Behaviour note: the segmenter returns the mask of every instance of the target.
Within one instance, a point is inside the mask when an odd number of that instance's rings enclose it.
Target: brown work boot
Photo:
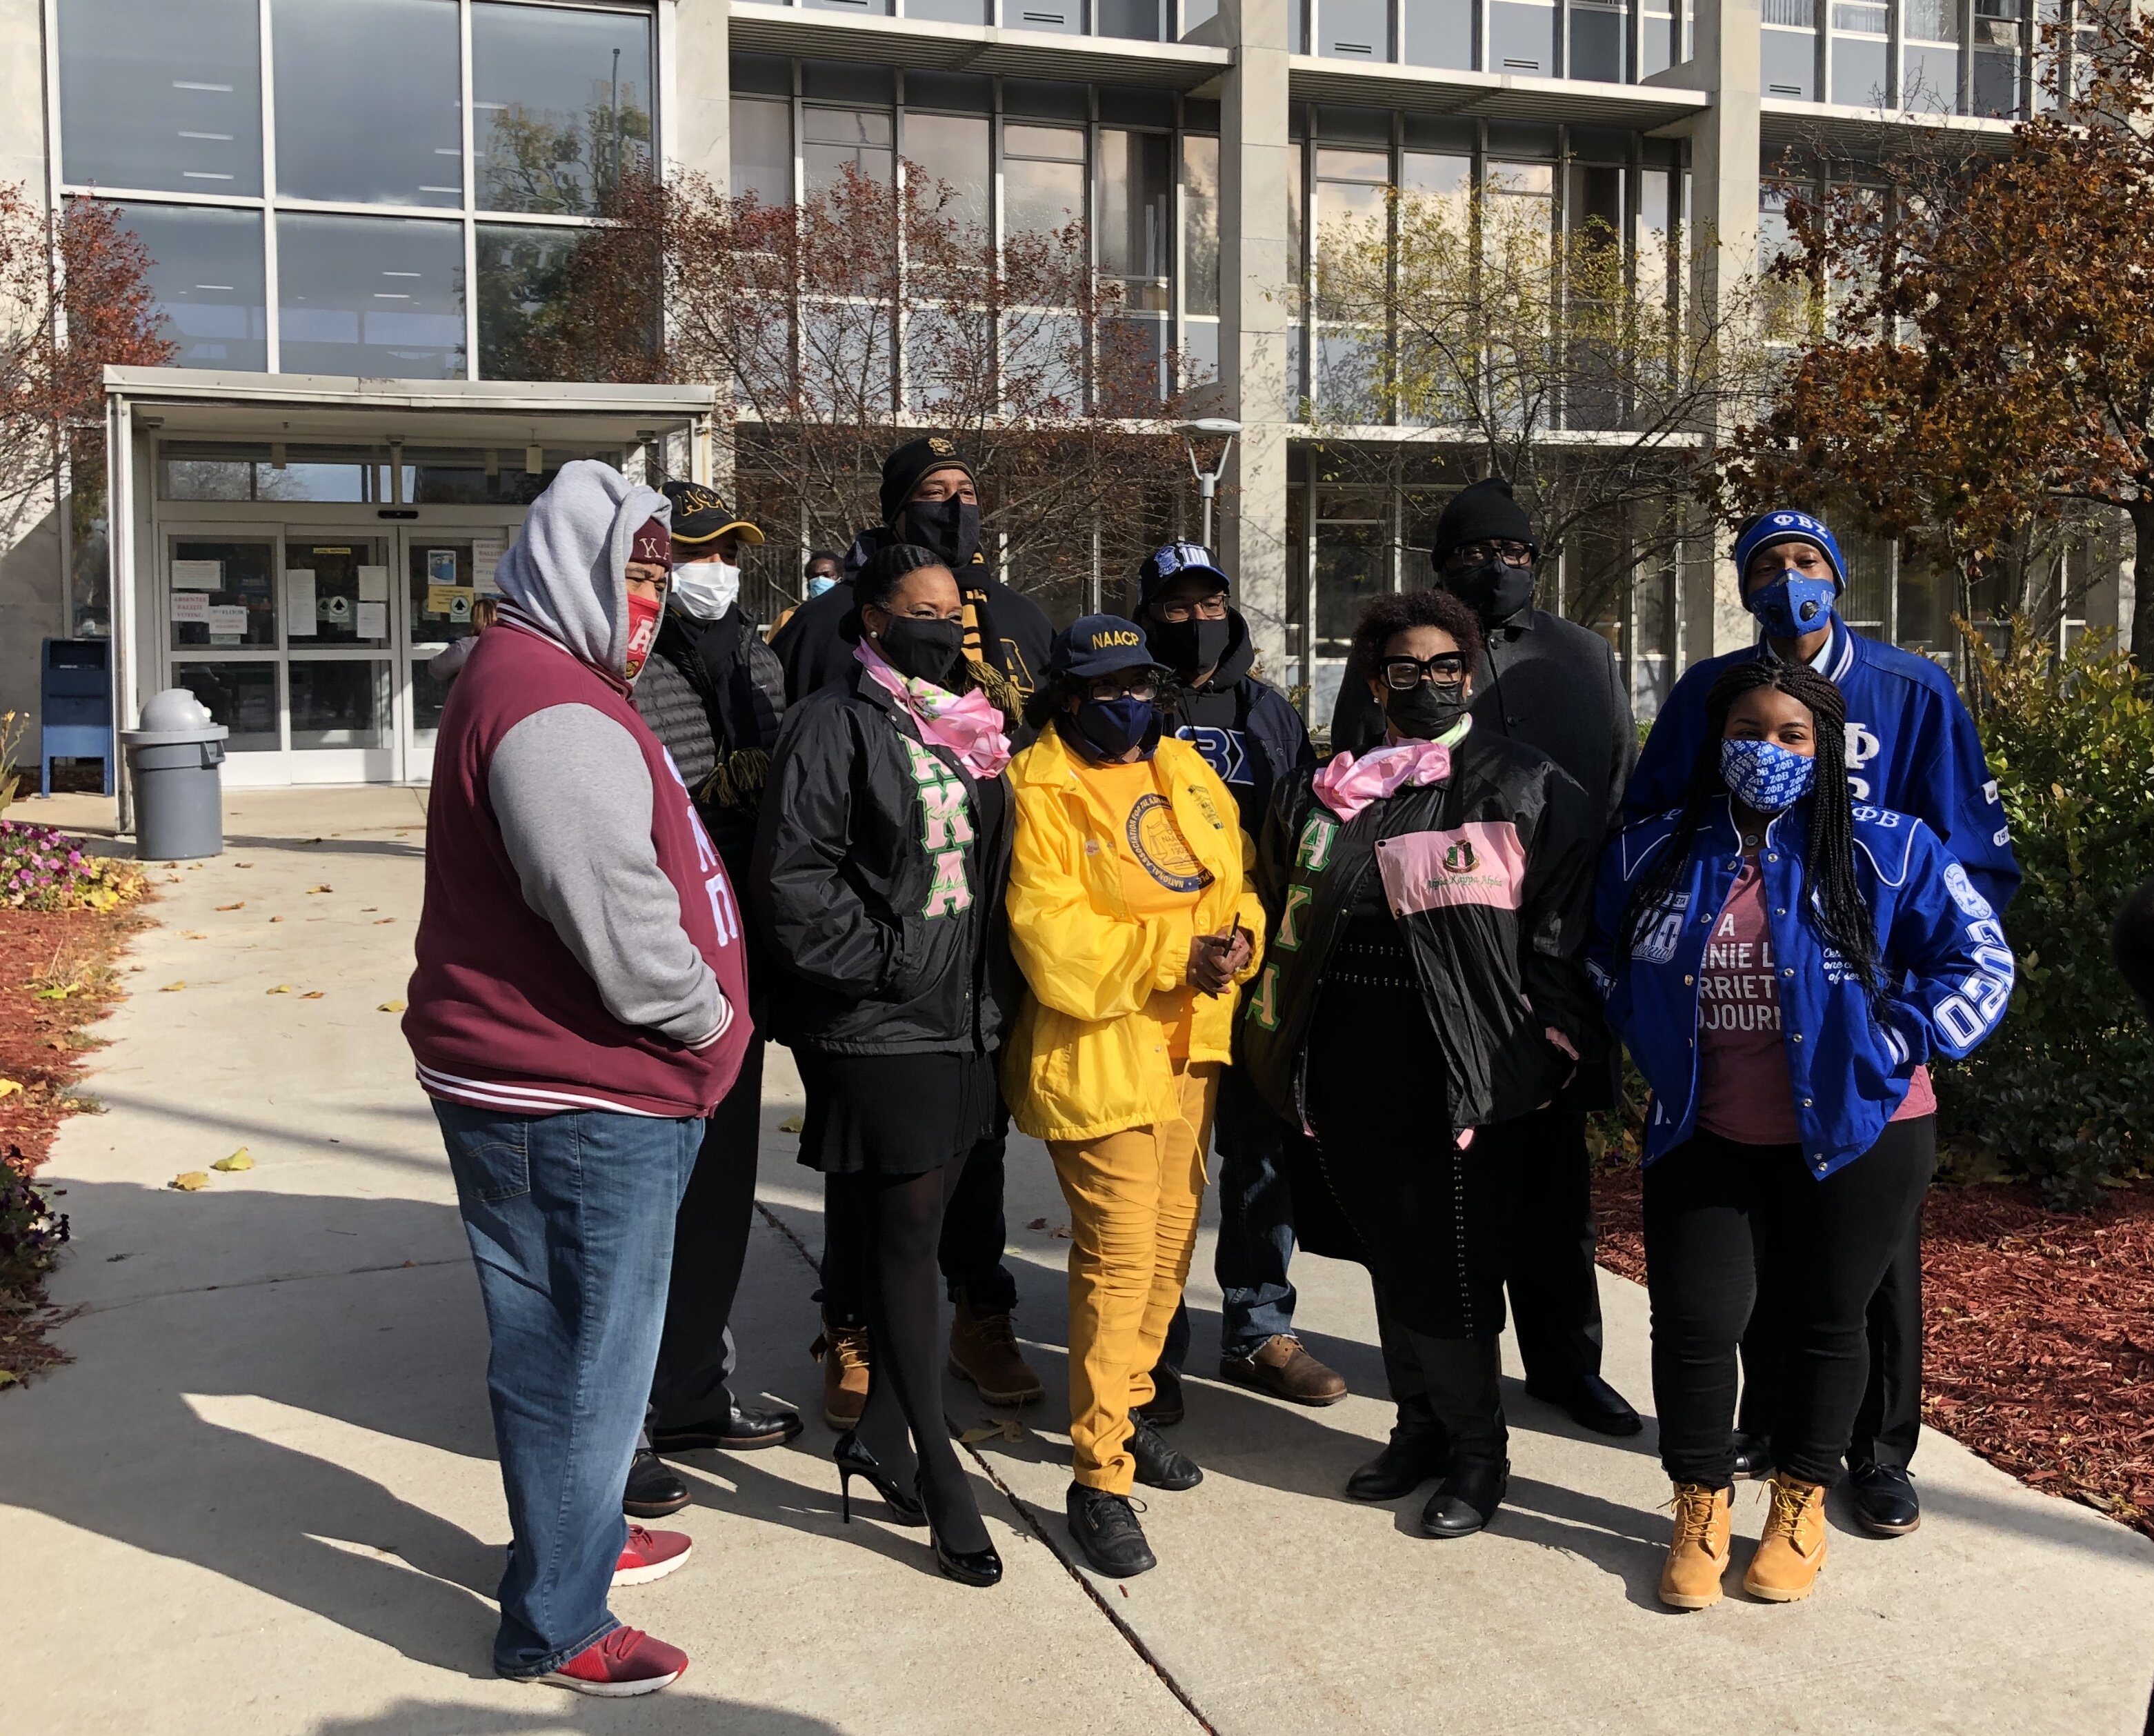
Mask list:
[[[825,1422],[835,1430],[850,1430],[859,1422],[867,1398],[870,1369],[870,1345],[867,1329],[827,1326],[810,1347],[810,1356],[823,1364]]]
[[[1797,1601],[1810,1596],[1827,1555],[1827,1531],[1825,1510],[1825,1484],[1798,1479],[1784,1472],[1776,1472],[1768,1486],[1771,1506],[1759,1544],[1744,1577],[1744,1590],[1755,1598],[1776,1602]]]
[[[1257,1388],[1298,1404],[1313,1407],[1331,1406],[1346,1396],[1348,1386],[1342,1376],[1310,1355],[1295,1335],[1283,1334],[1273,1335],[1247,1356],[1222,1356],[1220,1371],[1222,1379]]]
[[[1728,1564],[1731,1533],[1730,1491],[1696,1483],[1676,1482],[1673,1498],[1674,1531],[1659,1584],[1659,1601],[1671,1607],[1687,1610],[1705,1609],[1722,1600],[1723,1575]]]
[[[974,1384],[985,1401],[995,1405],[1024,1405],[1040,1400],[1044,1393],[1044,1384],[1019,1353],[1009,1311],[977,1312],[967,1299],[957,1300],[950,1339],[950,1371]]]

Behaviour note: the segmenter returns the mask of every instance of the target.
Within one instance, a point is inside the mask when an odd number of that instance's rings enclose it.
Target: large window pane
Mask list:
[[[1084,218],[1085,135],[1079,130],[1004,123],[1005,232],[1055,232]]]
[[[984,116],[906,113],[904,156],[925,172],[926,184],[922,191],[930,202],[937,196],[937,183],[949,202],[942,207],[942,214],[986,234],[989,226],[990,120]]]
[[[1555,8],[1549,6],[1519,3],[1519,0],[1492,0],[1490,9],[1490,70],[1549,77],[1554,74]]]
[[[1610,82],[1623,82],[1626,16],[1623,6],[1600,0],[1574,0],[1570,7],[1568,76],[1576,79]]]
[[[1830,45],[1831,100],[1838,104],[1881,108],[1886,101],[1887,43],[1882,37],[1869,38],[1835,34]],[[1882,23],[1882,8],[1835,7],[1835,13],[1877,11]]]
[[[1675,64],[1673,0],[1643,0],[1641,39],[1641,77],[1650,77]]]
[[[1190,314],[1216,314],[1220,311],[1219,140],[1207,135],[1185,135],[1182,140],[1184,233],[1183,237],[1184,310]]]
[[[293,660],[288,670],[291,716],[291,745],[293,749],[378,748],[387,744],[391,664],[380,660]]]
[[[1471,70],[1474,64],[1474,10],[1473,0],[1418,0],[1405,7],[1401,19],[1402,58],[1410,64]]]
[[[274,0],[272,19],[276,83],[278,188],[287,197],[457,207],[462,203],[458,12],[452,0]]]
[[[309,573],[315,607],[311,634],[312,649],[379,647],[387,645],[390,573],[385,546],[380,539],[349,536],[307,539],[288,533],[284,562],[288,575],[300,571]],[[294,684],[295,732],[299,726],[297,720],[299,687]],[[288,575],[286,586],[288,599],[293,585]],[[293,641],[304,636],[291,630]],[[288,628],[294,631],[300,624],[294,619]]]
[[[1765,95],[1808,100],[1816,97],[1816,38],[1814,30],[1799,33],[1791,30],[1767,28],[1761,32],[1761,78]],[[1782,10],[1808,12],[1808,0],[1784,1]]]
[[[1102,129],[1099,136],[1098,257],[1101,273],[1124,281],[1129,308],[1164,311],[1169,307],[1172,191],[1170,164],[1171,138],[1167,135]]]
[[[558,213],[593,213],[625,168],[648,160],[653,134],[650,22],[631,14],[481,3],[472,7],[474,146],[478,200],[491,209]]]
[[[1380,61],[1389,60],[1389,0],[1325,0],[1319,12],[1321,34],[1317,51],[1321,55]]]
[[[1161,15],[1164,6],[1171,0],[1096,0],[1097,34],[1156,42],[1161,38]]]
[[[267,370],[266,310],[261,218],[258,212],[207,208],[133,205],[125,209],[125,224],[140,237],[151,258],[148,276],[163,334],[178,345],[177,365],[217,370]]]
[[[736,97],[730,104],[731,191],[735,195],[753,195],[772,207],[791,204],[793,199],[791,110],[789,103]]]
[[[846,169],[853,169],[867,180],[889,186],[894,173],[893,121],[891,114],[882,110],[809,107],[802,111],[804,180],[810,197],[838,185]]]
[[[458,225],[418,220],[287,213],[278,216],[280,367],[285,372],[424,378],[461,378],[465,370],[462,240]]]
[[[209,712],[212,722],[224,725],[230,733],[224,744],[228,752],[276,752],[281,746],[275,661],[179,664],[172,671],[174,683],[190,691]]]
[[[526,347],[537,331],[546,309],[558,294],[562,268],[582,232],[552,227],[489,224],[477,226],[476,241],[478,277],[479,371],[482,379],[541,378],[542,372]]]
[[[169,0],[59,0],[58,21],[63,171],[70,183],[161,191],[258,195],[262,191],[258,5],[255,0],[195,0],[183,7]]]

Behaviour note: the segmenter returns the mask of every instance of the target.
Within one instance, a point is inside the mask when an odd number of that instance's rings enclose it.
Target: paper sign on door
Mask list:
[[[319,636],[317,623],[316,574],[313,569],[287,569],[283,575],[285,589],[286,627],[288,637]]]
[[[212,639],[229,639],[235,641],[244,637],[248,630],[248,610],[244,605],[212,605],[207,609],[206,617]]]
[[[388,598],[389,570],[386,565],[360,564],[357,567],[358,602],[386,604]]]
[[[207,592],[198,590],[175,590],[171,595],[171,618],[174,623],[206,623],[209,622],[211,608]]]
[[[220,559],[175,559],[171,564],[171,585],[175,590],[220,590],[223,588],[223,562]]]
[[[474,539],[472,545],[474,589],[481,595],[499,595],[499,587],[496,575],[498,565],[506,552],[507,540],[505,537],[479,536]]]
[[[362,639],[380,639],[387,637],[385,602],[361,600],[357,606],[357,636]]]

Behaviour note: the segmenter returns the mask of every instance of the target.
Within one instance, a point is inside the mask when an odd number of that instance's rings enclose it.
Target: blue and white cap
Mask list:
[[[1824,554],[1834,573],[1836,590],[1844,592],[1846,583],[1845,565],[1834,536],[1825,523],[1809,514],[1792,508],[1779,508],[1755,515],[1739,527],[1733,557],[1738,577],[1748,569],[1749,559],[1757,551],[1784,542],[1796,541],[1809,544]]]
[[[1176,542],[1162,546],[1144,561],[1139,573],[1140,606],[1149,602],[1169,580],[1192,574],[1215,580],[1221,589],[1232,590],[1232,580],[1216,563],[1211,551],[1205,546],[1188,542]]]

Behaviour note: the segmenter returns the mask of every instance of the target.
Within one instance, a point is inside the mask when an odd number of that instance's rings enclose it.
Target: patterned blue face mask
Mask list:
[[[1721,743],[1721,769],[1723,780],[1736,798],[1755,812],[1766,814],[1779,814],[1809,793],[1815,781],[1815,758],[1797,754],[1774,743],[1760,739],[1726,739]]]

